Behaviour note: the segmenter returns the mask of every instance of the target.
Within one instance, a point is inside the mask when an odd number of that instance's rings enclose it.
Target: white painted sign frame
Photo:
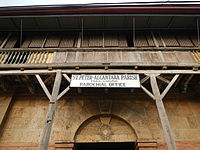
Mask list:
[[[140,81],[139,74],[72,74],[70,85],[70,87],[88,88],[140,88]]]

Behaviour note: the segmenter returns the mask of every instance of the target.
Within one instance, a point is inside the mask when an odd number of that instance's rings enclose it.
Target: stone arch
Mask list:
[[[77,142],[132,142],[137,140],[137,134],[136,134],[134,129],[127,121],[123,119],[118,116],[111,114],[98,114],[100,115],[96,115],[89,118],[84,121],[77,130],[74,136],[74,141]]]
[[[153,136],[150,129],[148,127],[147,119],[144,117],[146,116],[145,107],[143,104],[131,102],[126,104],[122,102],[118,102],[114,104],[113,105],[112,110],[110,114],[106,114],[109,115],[116,116],[119,118],[120,118],[129,124],[134,131],[138,139],[153,139]],[[99,112],[99,107],[97,102],[91,102],[85,103],[82,105],[81,109],[75,113],[73,115],[67,124],[66,129],[67,127],[67,132],[71,132],[70,133],[67,137],[67,140],[74,140],[75,136],[76,136],[77,132],[81,126],[86,121],[90,118],[92,118],[95,116],[100,116],[102,115],[100,111]]]

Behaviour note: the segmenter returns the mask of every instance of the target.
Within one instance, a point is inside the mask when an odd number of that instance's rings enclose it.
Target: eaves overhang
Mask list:
[[[44,7],[40,6],[36,7],[32,7],[28,6],[29,7],[6,7],[0,8],[0,16],[19,16],[46,15],[67,15],[88,14],[137,14],[173,14],[192,15],[199,15],[200,13],[200,6],[109,6],[89,7],[70,7],[58,6]]]

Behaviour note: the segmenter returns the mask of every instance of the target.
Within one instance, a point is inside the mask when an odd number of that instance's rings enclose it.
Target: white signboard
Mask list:
[[[102,88],[140,88],[140,84],[139,75],[137,74],[83,74],[79,75],[77,74],[73,74],[71,78],[70,87],[85,87]]]

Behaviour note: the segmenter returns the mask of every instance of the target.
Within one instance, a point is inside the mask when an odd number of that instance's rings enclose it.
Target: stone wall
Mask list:
[[[155,141],[158,143],[163,143],[164,141],[162,133],[162,129],[154,101],[143,94],[114,92],[107,94],[96,92],[98,93],[84,94],[70,93],[57,102],[57,106],[50,143],[50,148],[55,149],[55,142],[60,141],[95,142],[119,142],[144,140]],[[32,95],[24,93],[14,94],[12,107],[0,138],[0,149],[7,149],[12,146],[14,148],[18,147],[20,150],[23,146],[29,148],[36,148],[40,139],[40,135],[43,128],[49,102],[45,95],[41,94]],[[171,92],[164,100],[165,105],[170,122],[172,128],[177,142],[182,142],[189,147],[196,144],[196,149],[200,148],[200,99],[194,94],[184,94]],[[165,149],[165,145],[160,147]]]

